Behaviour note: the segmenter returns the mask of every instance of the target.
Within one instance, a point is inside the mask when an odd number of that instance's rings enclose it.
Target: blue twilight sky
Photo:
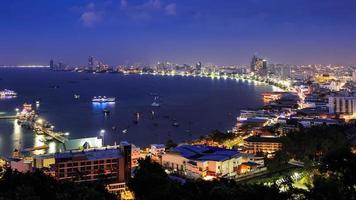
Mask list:
[[[333,63],[350,64],[356,63],[356,0],[0,0],[0,64],[47,64],[50,57],[71,64],[86,64],[88,55],[92,55],[107,63],[112,64],[152,63],[165,60],[180,63],[191,63],[199,61],[220,64],[247,64],[254,53],[275,62],[300,64],[307,63]]]

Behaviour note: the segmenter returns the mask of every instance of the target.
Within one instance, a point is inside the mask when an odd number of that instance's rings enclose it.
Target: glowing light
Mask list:
[[[43,119],[39,118],[36,122],[36,123],[41,124],[43,124]]]
[[[103,129],[101,129],[100,132],[100,136],[104,136],[104,135],[106,131]]]

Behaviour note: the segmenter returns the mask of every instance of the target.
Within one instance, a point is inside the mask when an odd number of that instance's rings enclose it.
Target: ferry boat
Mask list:
[[[160,107],[160,104],[156,102],[154,102],[150,105],[153,107]]]
[[[116,100],[117,99],[113,97],[99,96],[97,97],[96,95],[94,98],[93,96],[92,102],[95,103],[102,103],[115,102]]]
[[[156,101],[158,100],[158,96],[155,96],[153,103],[150,105],[153,107],[160,107],[160,104]]]
[[[16,97],[17,95],[17,93],[16,92],[12,90],[5,89],[1,91],[0,92],[0,98],[9,98]]]

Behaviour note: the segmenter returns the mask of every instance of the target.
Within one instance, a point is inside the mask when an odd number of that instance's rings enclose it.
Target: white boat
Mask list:
[[[0,92],[0,97],[4,98],[9,97],[16,97],[17,95],[17,93],[16,92],[12,90],[5,89],[1,91]]]
[[[96,103],[100,103],[115,102],[116,100],[116,98],[112,97],[101,96],[95,97],[97,96],[93,97],[92,102]]]
[[[160,104],[156,102],[154,102],[150,105],[153,107],[160,107]]]
[[[158,100],[158,96],[155,96],[154,99],[153,103],[150,105],[153,107],[160,107],[160,104],[156,101]]]

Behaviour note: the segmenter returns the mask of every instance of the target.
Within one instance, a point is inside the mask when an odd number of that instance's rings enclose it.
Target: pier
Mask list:
[[[0,119],[17,119],[17,116],[16,115],[13,115],[9,116],[0,116]]]
[[[43,120],[43,119],[39,118],[35,111],[32,109],[32,105],[30,104],[26,104],[26,102],[23,106],[23,110],[20,112],[18,112],[16,116],[5,116],[9,118],[6,119],[17,119],[19,120],[19,124],[27,126],[32,128],[35,134],[42,134],[48,136],[61,143],[65,143],[66,139],[62,134],[53,130],[54,127],[52,126],[48,123]]]
[[[35,134],[42,134],[50,137],[56,140],[61,143],[64,143],[66,139],[65,137],[64,137],[59,133],[53,131],[53,127],[51,128],[47,128],[45,124],[42,119],[38,119],[34,124],[34,128],[33,130]]]

